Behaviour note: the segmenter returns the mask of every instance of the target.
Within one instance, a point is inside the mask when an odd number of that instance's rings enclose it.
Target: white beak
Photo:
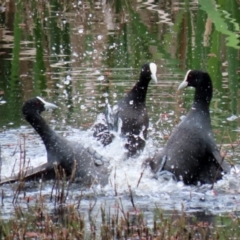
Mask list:
[[[180,90],[188,86],[187,77],[188,79],[188,74],[189,74],[191,70],[188,70],[182,83],[179,85],[178,90]]]
[[[45,110],[48,110],[58,108],[55,104],[47,102],[40,97],[37,97],[44,105]]]
[[[157,65],[154,63],[150,63],[149,65],[151,73],[151,77],[154,82],[157,83],[157,79],[156,75],[157,69]]]

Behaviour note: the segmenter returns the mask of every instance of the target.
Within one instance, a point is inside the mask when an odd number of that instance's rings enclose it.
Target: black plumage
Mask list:
[[[146,99],[147,91],[149,83],[152,78],[156,83],[157,81],[156,75],[157,67],[155,63],[148,63],[143,65],[140,74],[139,79],[131,91],[126,94],[117,104],[112,107],[107,103],[105,114],[104,112],[104,122],[95,124],[93,128],[94,136],[98,138],[103,144],[103,145],[107,145],[111,143],[114,137],[114,136],[110,131],[118,132],[123,136],[127,138],[127,142],[125,146],[130,156],[136,155],[137,151],[144,148],[148,130],[149,120],[147,111],[146,106]]]
[[[46,149],[47,153],[47,157],[48,163],[44,165],[45,172],[51,172],[55,165],[60,166],[65,170],[66,176],[70,176],[74,170],[75,172],[75,180],[81,183],[85,184],[100,183],[104,186],[107,182],[108,178],[107,161],[104,159],[92,149],[83,147],[81,144],[74,142],[69,141],[58,134],[48,125],[41,115],[44,110],[55,108],[57,107],[56,105],[49,103],[45,101],[40,97],[36,97],[25,102],[22,108],[22,112],[25,118],[32,126],[41,137]]]
[[[213,137],[209,108],[210,102],[212,98],[212,91],[213,91],[211,78],[207,72],[195,70],[189,70],[186,75],[184,80],[180,85],[178,89],[180,89],[191,86],[195,88],[195,94],[193,103],[190,110],[186,116],[175,129],[161,152],[155,154],[154,158],[146,160],[149,162],[152,169],[155,173],[164,170],[171,172],[176,176],[177,180],[181,180],[186,184],[197,184],[212,183],[222,178],[223,174],[229,171],[229,167],[221,156]]]

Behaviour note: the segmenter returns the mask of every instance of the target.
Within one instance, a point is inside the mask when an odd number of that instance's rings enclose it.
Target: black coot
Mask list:
[[[57,108],[57,106],[53,104],[49,103],[45,101],[40,97],[36,97],[25,102],[22,108],[22,112],[25,118],[32,126],[37,132],[40,136],[46,148],[47,153],[47,157],[48,163],[43,166],[46,171],[51,171],[55,164],[62,167],[64,169],[67,176],[71,175],[74,167],[75,175],[75,180],[83,184],[100,183],[104,186],[107,182],[108,176],[107,165],[107,161],[102,158],[102,157],[90,148],[84,148],[81,144],[74,142],[68,141],[58,134],[52,129],[48,125],[41,115],[44,110],[50,109]]]
[[[126,94],[124,98],[120,100],[117,104],[112,107],[108,104],[107,104],[105,113],[102,117],[101,123],[97,122],[93,127],[94,135],[103,145],[107,145],[111,143],[114,137],[114,135],[109,131],[114,131],[119,133],[123,136],[127,138],[127,142],[125,146],[128,151],[128,155],[132,156],[136,154],[138,150],[143,149],[145,145],[145,140],[147,136],[149,121],[148,115],[146,107],[146,96],[149,83],[151,79],[157,82],[156,74],[157,68],[156,63],[147,63],[142,66],[140,75],[139,79],[131,91]]]
[[[212,91],[213,91],[211,78],[207,72],[195,70],[189,70],[186,75],[184,80],[180,85],[178,89],[179,90],[184,88],[190,86],[195,88],[195,94],[193,104],[190,110],[186,116],[175,129],[161,152],[155,154],[154,158],[146,160],[149,162],[152,169],[156,174],[163,170],[173,173],[178,180],[182,180],[186,184],[197,184],[212,183],[222,178],[223,174],[229,171],[229,167],[224,161],[220,154],[213,137],[209,109],[210,102],[212,98]]]

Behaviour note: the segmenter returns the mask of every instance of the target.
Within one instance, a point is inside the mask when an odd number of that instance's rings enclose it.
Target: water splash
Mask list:
[[[239,209],[240,197],[239,193],[240,175],[240,167],[236,166],[232,171],[215,184],[213,189],[211,185],[193,186],[187,186],[180,182],[176,182],[172,179],[168,180],[161,178],[156,179],[148,168],[144,169],[141,164],[146,158],[152,155],[156,148],[152,139],[146,140],[146,146],[142,153],[138,157],[126,159],[126,152],[123,147],[125,143],[123,139],[115,133],[115,138],[111,145],[104,147],[92,136],[92,130],[84,131],[70,128],[68,131],[60,132],[60,134],[66,135],[68,140],[82,142],[85,147],[91,147],[110,161],[109,171],[110,170],[109,182],[105,187],[93,186],[89,189],[82,190],[84,196],[93,196],[100,201],[109,201],[111,204],[119,198],[123,199],[124,206],[130,207],[129,195],[131,191],[136,202],[143,208],[146,206],[150,208],[160,207],[162,209],[171,211],[176,210],[182,211],[183,207],[186,212],[205,212],[215,214],[229,212]],[[0,134],[0,138],[5,134],[4,142],[2,150],[3,155],[2,170],[2,174],[7,175],[12,174],[12,168],[15,164],[14,170],[17,171],[15,161],[21,152],[17,147],[22,141],[23,135],[18,132],[24,133],[27,157],[30,161],[29,165],[36,166],[46,161],[46,152],[40,139],[31,129],[23,127],[21,129],[13,130]],[[71,190],[68,201],[72,201],[80,194],[78,185]],[[52,187],[51,182],[44,184],[42,194],[49,195]],[[13,194],[12,190],[5,185],[3,189],[9,197],[9,201],[11,202],[10,198]],[[38,187],[33,189],[27,194],[38,194]],[[89,206],[89,200],[85,199],[83,205]]]

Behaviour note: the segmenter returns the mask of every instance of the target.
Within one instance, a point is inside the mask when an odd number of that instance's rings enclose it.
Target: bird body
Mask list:
[[[187,72],[186,76],[183,82],[179,87],[179,89],[189,86],[195,87],[195,94],[193,104],[190,110],[186,116],[173,131],[169,139],[161,152],[156,153],[153,158],[147,160],[149,163],[154,173],[164,170],[168,171],[174,174],[177,180],[182,180],[185,184],[212,183],[222,178],[223,174],[229,171],[229,168],[226,164],[221,156],[213,137],[209,108],[210,103],[212,96],[212,84],[210,76],[206,73],[201,71],[193,70]]]
[[[57,108],[57,106],[53,104],[44,101],[41,97],[37,97],[26,101],[22,108],[22,111],[25,118],[32,126],[41,137],[46,149],[47,153],[47,158],[48,164],[43,166],[47,171],[51,171],[54,167],[54,165],[61,166],[62,169],[64,169],[66,176],[71,176],[72,172],[75,171],[75,180],[81,183],[85,184],[100,183],[103,185],[107,184],[108,178],[107,160],[106,160],[92,149],[90,148],[86,148],[79,143],[69,141],[58,134],[48,125],[41,115],[41,113],[45,110],[53,108]]]
[[[143,64],[139,79],[133,88],[118,103],[112,107],[107,103],[105,114],[105,118],[104,122],[100,123],[96,123],[93,128],[94,132],[94,136],[98,138],[103,144],[103,145],[107,145],[111,143],[114,137],[115,136],[109,132],[114,131],[119,133],[122,136],[127,138],[127,142],[125,146],[130,156],[136,155],[137,151],[144,148],[147,135],[147,131],[149,123],[149,120],[145,102],[146,102],[146,98],[148,85],[152,78],[157,83],[156,72],[157,68],[155,63]]]

